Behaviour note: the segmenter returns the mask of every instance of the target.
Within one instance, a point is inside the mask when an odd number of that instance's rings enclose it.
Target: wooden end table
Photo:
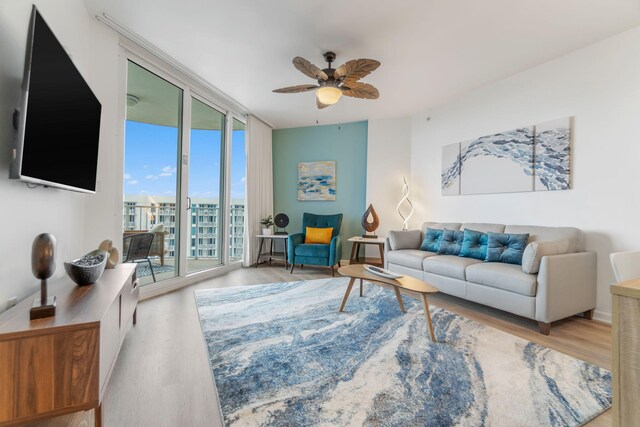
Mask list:
[[[287,244],[288,234],[276,234],[268,235],[260,234],[255,236],[260,239],[259,251],[257,257],[255,267],[256,265],[256,269],[260,263],[261,258],[267,258],[269,259],[262,262],[264,263],[269,262],[269,263],[273,260],[279,260],[284,261],[285,270],[288,269],[288,249]],[[282,240],[284,244],[283,252],[273,252],[274,240]],[[262,252],[265,239],[270,240],[270,247],[268,251]]]
[[[423,303],[425,316],[432,341],[437,342],[435,336],[430,313],[428,299],[427,295],[439,292],[437,288],[425,282],[409,276],[404,276],[398,279],[391,279],[376,275],[366,270],[362,264],[358,264],[340,267],[338,271],[342,276],[350,277],[350,281],[338,311],[342,313],[356,279],[360,279],[360,296],[362,296],[363,288],[363,279],[378,285],[387,285],[392,287],[394,291],[402,313],[406,312],[400,293],[400,288],[420,295]]]
[[[384,249],[385,239],[380,237],[372,238],[366,238],[359,236],[355,236],[347,240],[353,243],[351,253],[350,260],[350,264],[364,263],[362,262],[359,257],[360,246],[369,244],[373,245],[377,245],[379,249],[381,261],[378,265],[384,268]]]

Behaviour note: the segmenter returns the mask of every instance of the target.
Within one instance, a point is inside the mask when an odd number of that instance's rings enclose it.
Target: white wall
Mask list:
[[[608,286],[615,281],[609,263],[609,253],[640,248],[640,228],[637,223],[640,212],[639,168],[640,154],[640,27],[638,27],[486,87],[479,89],[444,107],[415,115],[412,120],[411,171],[421,217],[429,220],[489,222],[512,224],[533,224],[555,226],[575,226],[585,230],[587,249],[598,252],[598,294],[596,317],[610,321],[611,301]],[[500,131],[568,116],[575,116],[575,129],[573,151],[573,189],[568,191],[445,197],[440,194],[441,146]]]
[[[117,115],[116,95],[118,91],[118,38],[88,14],[82,0],[36,0],[28,2],[21,0],[1,0],[0,6],[0,222],[2,229],[0,236],[0,311],[4,311],[9,298],[16,295],[21,299],[38,290],[39,283],[31,273],[30,257],[33,238],[41,232],[50,232],[57,238],[56,277],[64,276],[63,260],[70,260],[95,248],[103,238],[121,239],[120,221],[121,205],[114,211],[115,199],[121,196],[121,159],[118,165],[116,153],[122,150],[122,144],[115,134]],[[25,184],[8,179],[10,158],[15,136],[11,123],[11,115],[19,101],[23,73],[27,34],[32,2],[36,5],[87,81],[102,104],[102,116],[98,176],[99,190],[94,196],[53,189],[28,189]]]
[[[372,203],[380,219],[380,226],[375,233],[381,236],[385,236],[389,230],[395,230],[402,229],[402,221],[396,210],[397,204],[402,197],[403,176],[410,182],[411,121],[410,117],[379,119],[368,120],[368,127],[366,198],[367,206]],[[367,245],[367,256],[379,257],[378,248]],[[418,226],[420,220],[414,215],[410,226]],[[350,254],[343,254],[344,259]]]

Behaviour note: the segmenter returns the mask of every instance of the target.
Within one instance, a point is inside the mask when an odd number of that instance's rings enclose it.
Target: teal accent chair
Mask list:
[[[340,232],[343,214],[325,215],[318,215],[304,212],[302,224],[302,233],[293,234],[288,236],[288,260],[291,265],[291,274],[293,273],[296,263],[302,266],[306,265],[327,266],[331,268],[332,276],[335,276],[334,267],[337,263],[339,267],[342,253],[342,240]],[[332,227],[332,238],[330,244],[304,244],[305,238],[306,227],[321,228],[327,228]]]

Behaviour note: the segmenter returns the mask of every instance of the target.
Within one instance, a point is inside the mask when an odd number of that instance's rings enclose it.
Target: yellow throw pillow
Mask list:
[[[305,244],[330,244],[332,237],[333,227],[325,228],[318,228],[306,227]]]

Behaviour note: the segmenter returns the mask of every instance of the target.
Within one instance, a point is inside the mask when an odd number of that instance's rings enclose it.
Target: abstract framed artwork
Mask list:
[[[566,118],[542,123],[535,126],[535,175],[534,190],[539,191],[562,190],[570,189],[571,167],[571,140],[572,118]]]
[[[570,189],[571,178],[571,138],[573,121],[571,117],[542,123],[534,126],[524,127],[481,137],[465,142],[442,146],[442,158],[441,183],[442,195],[459,195],[558,190]]]
[[[314,162],[298,162],[298,172],[297,199],[300,201],[336,201],[336,161],[316,161]]]

